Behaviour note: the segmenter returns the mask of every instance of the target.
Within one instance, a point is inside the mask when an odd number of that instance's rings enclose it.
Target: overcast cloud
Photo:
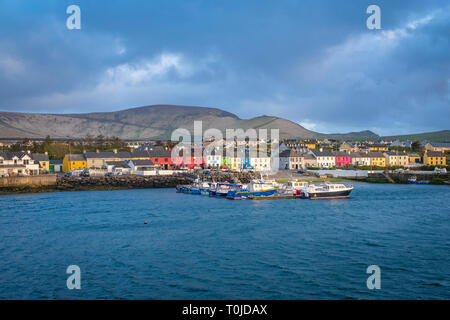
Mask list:
[[[445,1],[264,1],[258,0],[172,1],[46,1],[0,0],[0,111],[11,111],[66,113],[71,112],[111,111],[132,107],[155,104],[175,104],[217,107],[247,118],[265,114],[284,117],[320,132],[345,132],[369,129],[381,135],[409,133],[450,129],[450,5]],[[72,4],[80,5],[82,15],[82,30],[66,29],[66,7]],[[381,30],[367,30],[365,10],[371,3],[381,6]]]

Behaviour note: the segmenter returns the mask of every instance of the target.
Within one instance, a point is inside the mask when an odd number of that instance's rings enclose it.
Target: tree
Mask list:
[[[22,145],[27,146],[30,144],[30,139],[28,138],[24,138],[22,142]]]
[[[103,135],[99,134],[96,138],[96,142],[99,147],[103,147],[105,141],[105,137]]]
[[[418,141],[414,141],[411,145],[411,149],[416,152],[422,152],[423,150],[423,148],[420,142]]]
[[[47,135],[44,141],[44,144],[48,146],[53,143],[53,142],[50,137],[51,136]]]
[[[92,135],[89,133],[87,133],[85,137],[85,139],[87,146],[92,146],[93,144],[93,140],[94,140]]]

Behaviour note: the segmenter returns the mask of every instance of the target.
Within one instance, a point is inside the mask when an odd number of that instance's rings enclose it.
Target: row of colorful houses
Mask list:
[[[409,154],[402,152],[395,152],[391,151],[383,152],[337,152],[319,149],[320,150],[311,150],[305,153],[289,149],[285,150],[280,153],[280,169],[288,169],[292,170],[310,167],[329,168],[351,166],[397,167],[406,167],[420,163],[420,156],[417,154]],[[433,165],[446,166],[446,155],[442,152],[426,151],[424,155],[424,165]]]
[[[62,168],[64,172],[70,172],[75,170],[79,170],[97,168],[103,168],[107,163],[114,162],[120,162],[134,160],[151,160],[155,167],[156,168],[166,170],[173,169],[177,167],[182,167],[193,168],[197,166],[202,166],[204,163],[203,157],[196,156],[196,155],[193,151],[188,155],[181,154],[175,157],[172,157],[171,150],[162,147],[152,150],[147,150],[128,152],[117,152],[116,150],[111,152],[102,152],[98,151],[94,152],[87,152],[80,154],[68,154],[64,156]]]

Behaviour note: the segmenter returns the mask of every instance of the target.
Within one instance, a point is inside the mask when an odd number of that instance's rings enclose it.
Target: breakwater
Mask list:
[[[37,187],[55,185],[57,179],[56,175],[49,174],[49,175],[24,176],[0,177],[0,188],[4,188],[25,187]]]
[[[31,177],[19,177],[23,178],[20,183],[14,183],[15,179],[9,180],[0,186],[0,194],[19,193],[32,193],[49,192],[72,191],[107,190],[132,189],[157,188],[174,188],[178,185],[188,184],[198,177],[205,180],[219,182],[238,182],[247,183],[254,178],[259,177],[259,174],[249,173],[224,173],[203,174],[198,175],[190,173],[175,175],[141,176],[137,175],[100,177],[70,177],[50,175]],[[4,179],[12,179],[10,178],[1,178]],[[30,180],[29,178],[35,178]]]
[[[107,190],[129,189],[152,188],[173,188],[179,184],[186,184],[191,182],[192,178],[188,176],[180,176],[176,175],[172,176],[141,176],[134,175],[130,176],[95,177],[57,177],[53,184],[45,185],[29,184],[31,185],[22,185],[6,186],[0,187],[0,194],[17,193],[31,193],[48,192],[71,191]]]

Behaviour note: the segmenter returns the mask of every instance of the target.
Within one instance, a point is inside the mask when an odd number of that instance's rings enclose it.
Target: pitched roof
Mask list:
[[[134,165],[137,166],[153,166],[154,164],[152,160],[148,159],[149,160],[131,160]]]
[[[352,155],[347,152],[340,152],[337,151],[333,152],[333,156],[334,155],[338,157],[352,157],[350,156]]]
[[[321,151],[313,150],[312,152],[314,156],[319,157],[333,157],[336,155],[333,155],[330,151],[326,150]]]
[[[375,158],[373,157],[381,158],[379,157],[384,158],[384,154],[380,152],[370,152],[366,155],[369,157]]]
[[[352,153],[351,156],[353,158],[367,158],[370,156],[366,153]]]
[[[315,160],[315,158],[312,154],[308,153],[304,154],[304,159],[307,160]]]
[[[426,153],[427,157],[443,157],[446,155],[442,152],[436,151],[427,151]]]
[[[129,167],[127,163],[124,161],[109,161],[105,164],[110,165],[111,165],[115,167],[127,168]],[[139,160],[135,160],[133,161],[137,161]]]
[[[389,151],[391,152],[387,152],[383,153],[386,154],[390,156],[407,156],[407,154],[403,152],[395,152]]]
[[[32,159],[36,161],[49,161],[49,158],[47,154],[44,154],[32,153],[31,156]]]
[[[291,149],[286,149],[288,150],[285,150],[281,152],[280,151],[279,157],[300,157],[301,155],[300,153],[295,151]]]
[[[96,158],[100,159],[115,158],[124,158],[122,159],[130,158],[131,156],[130,152],[116,152],[118,153],[112,152],[86,152],[85,155],[86,158]]]
[[[19,158],[20,159],[27,155],[31,155],[26,152],[0,152],[0,157],[1,157],[6,160],[11,160],[15,157]]]
[[[430,145],[434,146],[432,147],[443,148],[450,148],[450,142],[430,142]]]
[[[82,154],[66,154],[65,158],[66,156],[68,160],[69,161],[85,161],[86,159],[84,155]]]

